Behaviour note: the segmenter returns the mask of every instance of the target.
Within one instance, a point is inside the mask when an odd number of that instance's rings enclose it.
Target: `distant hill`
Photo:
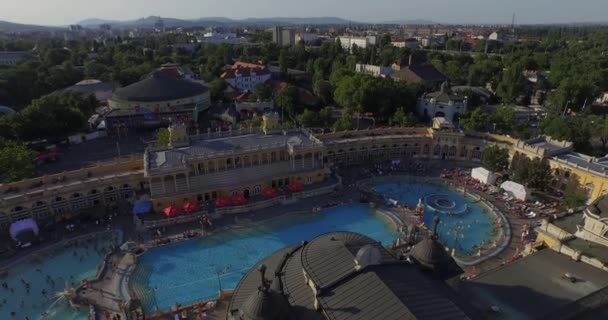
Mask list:
[[[439,23],[429,20],[419,19],[415,19],[413,20],[392,20],[381,22],[384,24],[388,24],[407,25],[435,25]]]
[[[233,24],[254,24],[273,25],[310,24],[314,25],[327,24],[349,24],[351,21],[335,17],[308,17],[303,18],[287,17],[251,18],[239,20],[222,17],[206,17],[194,19],[181,19],[166,17],[162,17],[162,21],[166,27],[193,27],[197,26],[202,27],[207,26]],[[118,21],[93,18],[83,20],[77,23],[87,27],[96,27],[102,24],[109,24],[118,27],[141,27],[148,28],[153,27],[158,19],[155,15],[147,17],[133,20]]]
[[[26,24],[22,24],[5,21],[0,21],[0,32],[21,32],[44,31],[48,31],[59,30],[61,27],[54,27],[35,25]]]

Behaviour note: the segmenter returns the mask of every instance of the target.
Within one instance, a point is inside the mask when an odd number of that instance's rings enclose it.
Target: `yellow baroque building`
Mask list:
[[[275,188],[287,186],[291,181],[298,181],[305,185],[322,182],[331,174],[324,161],[325,149],[321,141],[305,130],[277,131],[245,130],[209,133],[191,137],[187,137],[184,126],[170,126],[171,144],[167,147],[147,150],[144,156],[144,173],[149,182],[150,192],[155,208],[159,209],[174,204],[180,205],[188,201],[208,201],[223,196],[242,194],[246,197],[260,195],[265,188],[271,187]]]
[[[388,128],[320,134],[313,134],[305,129],[277,130],[274,123],[265,123],[263,129],[232,130],[188,136],[185,126],[175,125],[170,126],[170,142],[167,146],[150,148],[140,157],[68,172],[0,185],[0,228],[5,228],[13,221],[29,217],[39,220],[57,220],[88,212],[93,208],[105,209],[128,204],[143,194],[149,194],[157,211],[169,205],[180,205],[188,201],[206,201],[237,193],[253,197],[269,187],[281,188],[293,181],[299,181],[311,189],[328,184],[332,174],[330,168],[336,166],[363,165],[394,160],[405,162],[436,161],[465,161],[480,162],[484,147],[498,145],[509,150],[511,156],[522,155],[547,159],[555,173],[552,188],[568,192],[574,188],[584,188],[592,202],[608,191],[608,159],[598,159],[572,152],[572,144],[544,137],[523,141],[504,136],[485,134],[466,134],[440,125],[433,128]]]
[[[546,159],[549,163],[554,173],[554,177],[551,187],[556,190],[564,192],[572,192],[578,189],[583,190],[587,196],[589,204],[604,195],[608,194],[608,157],[597,158],[582,154],[573,151],[571,142],[555,140],[549,137],[540,136],[536,138],[524,141],[516,141],[511,148],[511,156],[522,155],[531,158],[537,158]]]

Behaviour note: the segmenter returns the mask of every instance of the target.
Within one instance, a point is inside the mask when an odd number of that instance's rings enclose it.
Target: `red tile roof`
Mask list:
[[[249,77],[253,72],[257,75],[261,75],[270,74],[270,72],[267,66],[258,64],[237,61],[230,68],[225,69],[224,73],[220,77],[223,79],[230,79],[235,78],[238,76],[245,77]]]

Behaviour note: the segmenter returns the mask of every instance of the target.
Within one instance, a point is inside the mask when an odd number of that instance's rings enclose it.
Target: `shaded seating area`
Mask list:
[[[18,220],[11,224],[9,231],[10,237],[16,242],[19,247],[24,248],[31,246],[34,241],[36,240],[40,232],[38,225],[34,219],[30,218],[28,219]]]

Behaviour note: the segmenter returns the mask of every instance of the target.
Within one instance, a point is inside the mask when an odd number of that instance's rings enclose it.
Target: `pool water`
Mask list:
[[[209,237],[182,242],[149,250],[139,260],[138,266],[131,278],[131,286],[136,295],[140,298],[150,314],[158,307],[162,310],[168,309],[176,303],[187,304],[206,299],[211,299],[217,296],[221,285],[223,289],[235,288],[242,276],[260,260],[278,250],[325,233],[336,231],[350,231],[364,234],[381,242],[387,246],[397,237],[393,226],[372,212],[366,204],[352,204],[345,206],[327,209],[319,213],[285,217],[255,227],[222,231]]]
[[[485,209],[464,195],[456,193],[442,186],[429,184],[401,182],[376,185],[373,189],[386,197],[415,207],[420,199],[430,201],[431,206],[425,203],[425,214],[422,220],[427,228],[432,229],[434,217],[438,216],[441,222],[438,227],[439,240],[444,246],[455,249],[458,254],[468,255],[477,253],[478,246],[483,245],[487,247],[496,236],[494,229],[493,220]]]
[[[88,308],[75,309],[70,306],[65,298],[57,298],[56,295],[63,290],[67,285],[75,287],[83,280],[95,276],[99,263],[103,257],[102,248],[108,249],[110,241],[109,236],[103,238],[79,241],[79,244],[68,247],[58,247],[46,253],[37,253],[9,269],[6,276],[0,278],[0,282],[7,285],[7,289],[0,287],[0,319],[7,320],[17,319],[22,320],[27,318],[32,319],[83,320],[88,319]],[[29,284],[29,294],[25,284],[22,280]],[[16,316],[12,316],[11,312],[15,312]],[[42,317],[45,312],[47,317]],[[41,293],[45,290],[46,294]]]

